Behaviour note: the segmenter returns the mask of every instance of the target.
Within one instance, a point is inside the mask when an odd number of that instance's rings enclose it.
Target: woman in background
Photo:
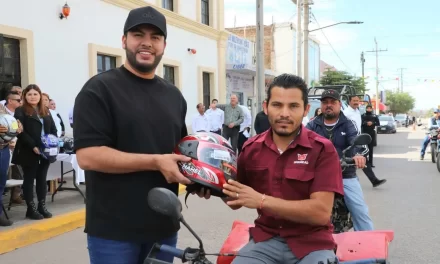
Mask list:
[[[46,181],[48,169],[50,164],[48,160],[43,157],[40,152],[42,145],[41,136],[48,134],[57,135],[57,131],[53,120],[49,112],[48,108],[43,105],[41,89],[36,85],[32,83],[23,90],[23,105],[15,110],[15,118],[19,120],[23,126],[23,132],[19,134],[15,149],[13,155],[12,162],[22,166],[23,170],[23,190],[24,196],[27,206],[26,217],[35,220],[39,220],[52,217],[52,214],[46,209],[45,201],[47,192]],[[38,207],[34,204],[33,190],[34,180],[36,180],[36,190],[38,201]]]

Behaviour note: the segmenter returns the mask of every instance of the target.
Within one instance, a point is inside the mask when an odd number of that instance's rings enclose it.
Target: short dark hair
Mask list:
[[[307,107],[308,103],[308,90],[307,85],[303,79],[302,78],[295,75],[285,73],[274,78],[272,82],[270,84],[267,91],[267,102],[269,102],[271,97],[271,92],[274,87],[280,87],[286,89],[296,88],[301,90],[304,104],[304,109]]]
[[[199,109],[199,106],[202,106],[202,103],[198,103],[196,106],[196,109]]]
[[[210,102],[213,103],[214,101],[218,103],[218,100],[216,99],[214,99]]]
[[[350,95],[349,98],[349,102],[351,102],[353,98],[358,97],[360,100],[360,96],[356,95]]]

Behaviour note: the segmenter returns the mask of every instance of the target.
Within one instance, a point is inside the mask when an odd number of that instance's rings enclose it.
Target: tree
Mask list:
[[[366,90],[366,83],[364,79],[362,78],[353,76],[348,73],[344,71],[331,70],[329,67],[323,74],[322,79],[321,77],[320,84],[323,85],[347,85],[351,86],[355,89],[357,94],[364,94]]]
[[[410,95],[409,93],[405,92],[397,92],[397,93],[390,90],[385,90],[386,96],[386,101],[385,105],[387,106],[388,110],[392,112],[393,113],[406,113],[414,108],[415,104],[415,98]]]

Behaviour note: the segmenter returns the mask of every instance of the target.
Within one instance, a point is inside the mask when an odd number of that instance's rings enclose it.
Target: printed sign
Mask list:
[[[252,65],[253,49],[252,43],[248,40],[244,38],[239,37],[235,35],[230,34],[228,39],[227,48],[227,55],[226,64],[240,65],[239,67],[245,67],[241,65]]]

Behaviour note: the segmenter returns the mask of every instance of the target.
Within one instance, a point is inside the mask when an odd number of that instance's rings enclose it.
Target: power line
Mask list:
[[[375,50],[369,51],[365,51],[368,52],[375,52],[376,54],[376,113],[379,113],[379,79],[379,75],[378,54],[380,52],[384,52],[389,50],[379,50],[378,48],[378,44],[376,38],[375,39]]]
[[[401,92],[403,92],[403,70],[407,69],[405,68],[401,68],[397,69],[400,70],[400,77],[401,75],[400,80],[401,84],[400,89]]]
[[[332,49],[335,54],[339,59],[341,62],[346,68],[348,70],[353,73],[354,73],[344,62],[336,51],[327,37],[322,29],[320,29],[321,32],[327,41],[327,42]],[[317,23],[318,27],[321,27],[314,14],[312,13],[314,12],[309,13],[311,14],[316,23]]]

